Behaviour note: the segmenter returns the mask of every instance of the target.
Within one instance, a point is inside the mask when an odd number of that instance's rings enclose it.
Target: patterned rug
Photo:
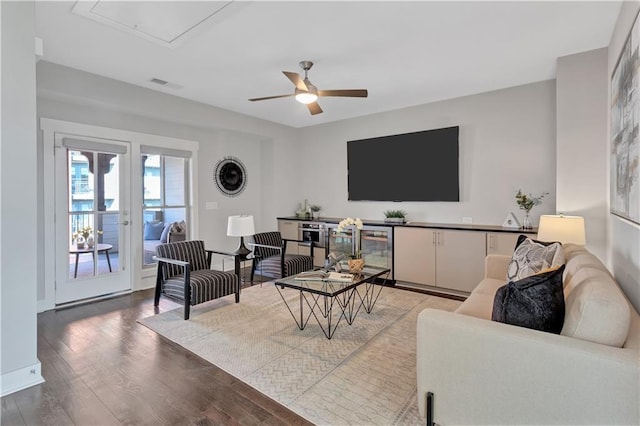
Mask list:
[[[299,330],[273,284],[266,284],[243,289],[239,305],[234,303],[232,296],[192,307],[190,320],[184,322],[182,308],[143,319],[139,322],[228,372],[317,425],[367,424],[371,425],[424,424],[419,418],[416,400],[416,317],[426,307],[453,311],[462,302],[393,288],[384,288],[371,314],[360,312],[351,326],[342,320],[331,340],[327,339],[312,316],[305,330]],[[285,298],[294,307],[298,302],[298,292],[285,289]]]

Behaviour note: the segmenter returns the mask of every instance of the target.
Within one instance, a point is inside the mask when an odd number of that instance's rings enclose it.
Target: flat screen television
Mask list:
[[[355,201],[443,201],[454,202],[459,200],[459,126],[445,128],[352,141],[347,141],[348,183],[348,200]]]

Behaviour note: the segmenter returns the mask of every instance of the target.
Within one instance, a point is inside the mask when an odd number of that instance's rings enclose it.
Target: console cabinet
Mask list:
[[[486,254],[495,254],[512,255],[518,238],[521,233],[515,232],[486,232],[487,241]]]
[[[360,234],[360,248],[367,264],[385,265],[392,269],[392,279],[407,287],[425,288],[446,293],[466,295],[484,278],[485,257],[489,254],[512,254],[519,235],[523,233],[535,235],[536,230],[507,230],[498,226],[480,225],[462,226],[456,225],[421,223],[390,225],[381,221],[364,221],[365,225]],[[323,218],[322,222],[327,225],[328,241],[328,249],[322,248],[314,250],[315,264],[321,267],[328,251],[341,249],[334,244],[346,242],[332,238],[332,230],[341,219],[337,218]],[[278,218],[278,227],[284,238],[297,239],[299,219],[291,217]],[[289,244],[288,253],[308,254],[309,248],[298,244]],[[353,242],[349,242],[348,253],[353,251]]]
[[[396,281],[402,281],[464,292],[470,292],[483,277],[486,246],[486,237],[484,232],[405,227],[396,227],[394,238],[394,255],[395,277]]]

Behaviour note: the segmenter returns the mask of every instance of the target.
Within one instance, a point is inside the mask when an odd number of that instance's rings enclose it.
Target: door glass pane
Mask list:
[[[68,180],[69,186],[68,193],[70,194],[69,201],[69,210],[74,212],[87,211],[93,210],[93,175],[90,171],[90,163],[93,159],[92,153],[88,153],[72,150],[68,150]]]
[[[121,270],[118,259],[120,246],[119,177],[119,155],[94,152],[67,150],[68,158],[69,186],[68,190],[69,220],[69,279],[84,279]]]
[[[120,186],[119,177],[119,156],[115,154],[97,153],[97,160],[96,193],[96,200],[99,211],[118,211],[120,207],[118,202],[119,198],[119,190]]]
[[[97,256],[96,269],[97,275],[107,274],[111,272],[115,272],[120,270],[119,254],[120,254],[119,222],[121,217],[119,213],[107,213],[100,214],[96,217],[99,227],[97,226],[99,230],[95,247]]]
[[[166,205],[174,206],[175,205],[185,205],[185,159],[173,157],[164,157],[164,177]]]

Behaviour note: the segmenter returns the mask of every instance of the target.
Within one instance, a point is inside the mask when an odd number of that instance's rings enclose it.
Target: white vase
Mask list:
[[[533,228],[531,220],[529,214],[529,213],[527,210],[523,219],[522,228],[525,229],[531,229]]]
[[[95,243],[93,234],[90,234],[87,238],[86,243],[88,248],[93,248]]]

